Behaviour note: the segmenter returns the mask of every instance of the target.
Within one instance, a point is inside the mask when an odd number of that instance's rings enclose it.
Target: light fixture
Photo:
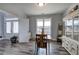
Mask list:
[[[37,3],[38,6],[42,7],[46,5],[45,3]]]

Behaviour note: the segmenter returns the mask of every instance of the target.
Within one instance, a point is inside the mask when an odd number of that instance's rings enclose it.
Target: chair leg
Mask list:
[[[38,46],[37,49],[36,53],[38,56]]]
[[[36,44],[35,48],[35,52],[37,56],[38,54],[38,48]]]
[[[37,46],[35,41],[35,55],[37,55]]]
[[[46,49],[46,56],[47,54],[47,47]]]

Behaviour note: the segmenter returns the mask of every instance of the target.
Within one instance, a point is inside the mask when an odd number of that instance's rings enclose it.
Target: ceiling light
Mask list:
[[[43,3],[37,3],[38,6],[42,7],[47,4]]]

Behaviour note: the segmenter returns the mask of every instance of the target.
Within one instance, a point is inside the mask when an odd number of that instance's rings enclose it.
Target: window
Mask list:
[[[6,22],[6,33],[11,33],[11,22]]]
[[[9,19],[6,19],[5,23],[6,21],[6,33],[18,33],[19,31],[18,27],[19,29],[19,24],[18,26],[19,22],[18,24],[18,18],[13,18]]]
[[[42,28],[44,28],[44,33],[49,34],[47,35],[51,35],[51,19],[37,19],[37,33],[41,33],[42,32]]]

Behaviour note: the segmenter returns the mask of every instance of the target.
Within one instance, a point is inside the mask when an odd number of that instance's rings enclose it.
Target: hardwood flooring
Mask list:
[[[31,41],[27,43],[19,43],[12,46],[11,45],[10,41],[5,39],[6,40],[0,40],[0,55],[35,55],[36,50],[35,49],[35,41]],[[62,46],[60,43],[55,42],[51,41],[48,45],[48,53],[46,54],[51,55],[70,55]],[[38,55],[46,55],[45,50],[46,49],[39,48]]]

